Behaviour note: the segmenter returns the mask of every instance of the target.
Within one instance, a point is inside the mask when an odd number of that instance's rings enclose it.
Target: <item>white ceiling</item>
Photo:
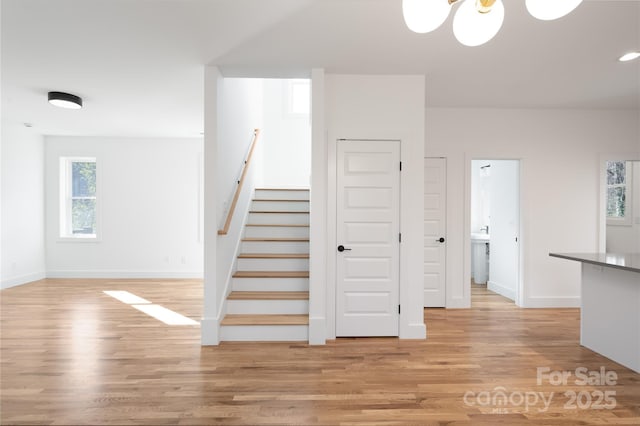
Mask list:
[[[395,74],[423,74],[427,76],[427,105],[444,107],[640,109],[640,61],[620,64],[616,59],[627,51],[640,49],[640,2],[635,0],[587,0],[570,15],[555,22],[538,21],[527,14],[523,0],[505,0],[505,24],[496,38],[484,46],[473,48],[461,46],[452,35],[451,18],[434,33],[418,35],[405,28],[399,0],[1,0],[2,83],[2,118],[5,123],[32,123],[35,132],[52,135],[199,137],[203,120],[203,65],[217,64],[226,76],[277,77],[305,76],[315,66],[332,73]],[[72,92],[84,98],[83,110],[62,110],[46,103],[46,93],[51,90]]]

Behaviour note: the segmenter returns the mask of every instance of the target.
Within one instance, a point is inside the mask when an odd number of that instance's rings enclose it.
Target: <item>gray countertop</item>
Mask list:
[[[602,266],[611,267],[634,272],[640,272],[640,254],[636,253],[554,253],[549,253],[549,256],[576,261]]]

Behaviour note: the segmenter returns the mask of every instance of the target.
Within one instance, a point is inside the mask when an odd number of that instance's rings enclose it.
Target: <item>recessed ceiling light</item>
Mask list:
[[[626,62],[631,61],[640,57],[640,52],[636,51],[635,52],[631,52],[627,53],[619,58],[619,61],[624,62]]]
[[[26,122],[22,124],[25,126],[23,127],[29,128],[33,127],[33,124],[31,123]]]
[[[73,109],[78,109],[82,108],[83,103],[81,98],[75,95],[67,93],[61,92],[48,92],[48,99],[49,103],[55,106],[64,108]]]

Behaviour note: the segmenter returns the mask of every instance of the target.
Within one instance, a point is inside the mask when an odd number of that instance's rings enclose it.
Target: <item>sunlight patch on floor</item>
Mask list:
[[[126,291],[103,291],[103,293],[131,306],[136,309],[168,325],[198,325],[198,322],[166,308],[160,305],[155,304],[145,299]]]
[[[104,291],[102,292],[124,303],[132,305],[135,304],[150,304],[151,302],[146,300],[127,291]]]

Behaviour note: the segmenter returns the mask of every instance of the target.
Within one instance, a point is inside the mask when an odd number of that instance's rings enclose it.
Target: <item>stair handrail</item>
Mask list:
[[[236,182],[237,184],[232,202],[228,211],[226,219],[224,225],[222,229],[218,230],[218,235],[227,235],[235,210],[236,205],[239,198],[242,187],[244,183],[245,179],[251,160],[254,149],[260,133],[260,129],[254,129],[254,136],[249,149],[247,156],[244,161],[242,165],[242,171],[240,177]]]

